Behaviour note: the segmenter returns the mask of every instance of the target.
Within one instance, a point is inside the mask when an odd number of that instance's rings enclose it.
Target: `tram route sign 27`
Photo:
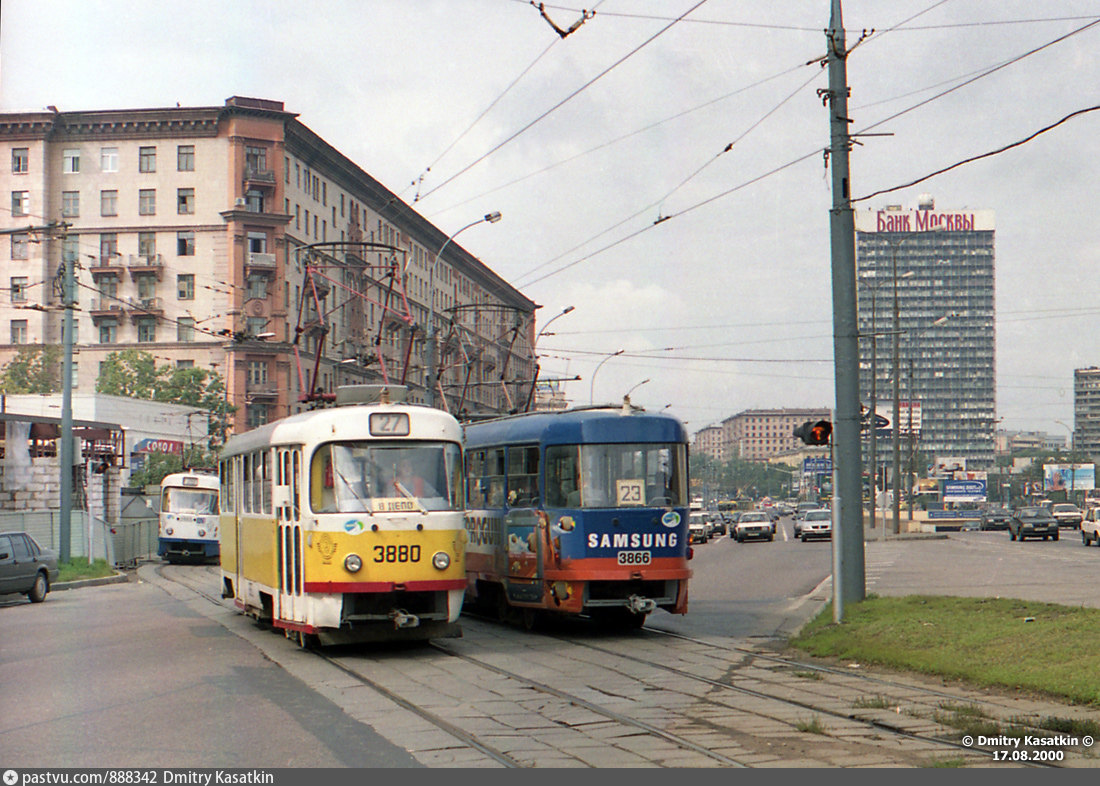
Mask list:
[[[802,468],[803,474],[827,474],[832,472],[832,462],[830,458],[826,457],[811,457],[803,459]]]

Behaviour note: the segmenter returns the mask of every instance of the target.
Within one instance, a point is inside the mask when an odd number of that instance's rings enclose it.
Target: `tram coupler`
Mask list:
[[[657,607],[656,601],[636,595],[631,595],[627,601],[627,607],[632,613],[639,614],[647,614],[654,611]]]
[[[420,621],[419,617],[399,609],[395,609],[390,612],[389,617],[393,620],[395,629],[414,628],[420,626]]]

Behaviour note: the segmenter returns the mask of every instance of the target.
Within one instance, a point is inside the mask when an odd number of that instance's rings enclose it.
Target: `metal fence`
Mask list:
[[[118,524],[110,524],[97,517],[91,517],[84,511],[73,511],[70,520],[70,559],[87,558],[90,552],[92,560],[102,558],[110,565],[121,567],[133,566],[140,560],[156,558],[158,532],[157,519],[130,519]],[[59,510],[36,512],[0,512],[0,531],[27,531],[42,545],[59,551],[61,518]]]

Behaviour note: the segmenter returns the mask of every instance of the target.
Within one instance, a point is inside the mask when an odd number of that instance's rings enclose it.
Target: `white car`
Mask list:
[[[748,539],[761,539],[771,541],[774,537],[771,516],[765,511],[746,511],[740,517],[731,536],[739,542],[743,542]]]
[[[1083,520],[1081,524],[1081,530],[1083,545],[1088,546],[1092,543],[1100,544],[1100,507],[1090,507],[1086,512]]]
[[[830,539],[832,535],[832,511],[827,509],[806,511],[796,530],[796,536],[804,542],[814,538],[823,539]]]

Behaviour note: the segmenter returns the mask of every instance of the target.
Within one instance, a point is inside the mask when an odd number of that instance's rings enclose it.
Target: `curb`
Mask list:
[[[49,592],[60,591],[112,584],[125,583],[129,581],[129,575],[121,572],[117,572],[112,576],[72,581],[58,582],[50,585]]]

